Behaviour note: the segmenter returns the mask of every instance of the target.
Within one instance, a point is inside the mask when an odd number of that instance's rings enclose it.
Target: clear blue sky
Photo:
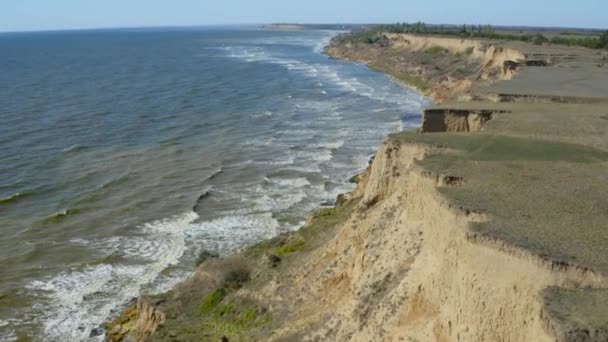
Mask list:
[[[371,22],[423,21],[433,23],[475,23],[501,25],[563,26],[573,27],[608,28],[608,0],[415,0],[222,0],[30,0],[0,0],[0,31],[14,31],[60,29],[189,25],[250,24],[277,22],[325,23],[334,22],[366,23]]]

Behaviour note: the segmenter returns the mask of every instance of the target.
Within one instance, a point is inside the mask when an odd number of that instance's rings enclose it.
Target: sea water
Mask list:
[[[387,134],[418,125],[425,98],[360,64],[330,59],[321,50],[337,32],[309,30],[291,31],[260,30],[254,27],[215,27],[205,28],[105,30],[0,34],[0,295],[0,341],[28,335],[37,340],[72,341],[102,340],[100,325],[139,294],[163,292],[192,273],[198,253],[204,249],[225,255],[262,239],[300,228],[310,210],[332,202],[338,194],[353,190],[349,178],[366,167],[371,156]]]

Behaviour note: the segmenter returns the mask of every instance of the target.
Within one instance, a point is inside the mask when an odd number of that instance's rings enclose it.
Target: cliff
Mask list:
[[[500,46],[495,43],[463,39],[431,37],[408,34],[400,34],[384,33],[377,44],[367,44],[358,42],[347,35],[335,39],[325,50],[331,57],[366,63],[372,68],[386,72],[411,85],[438,102],[456,98],[470,100],[469,94],[474,83],[511,79],[517,67],[526,60],[525,55],[517,50]]]
[[[250,247],[237,255],[205,261],[191,278],[168,293],[152,298],[144,298],[107,327],[110,340],[249,341],[297,341],[301,340],[372,341],[606,341],[608,334],[607,290],[608,245],[606,188],[608,184],[608,133],[607,107],[600,101],[579,100],[570,104],[550,100],[564,90],[558,85],[547,101],[537,101],[540,90],[532,81],[506,97],[497,96],[491,85],[518,79],[529,72],[531,56],[544,54],[543,72],[569,86],[569,73],[561,74],[563,68],[589,68],[570,64],[572,59],[555,62],[563,53],[550,47],[502,46],[492,42],[388,34],[376,44],[355,44],[343,37],[333,41],[327,51],[333,56],[364,62],[390,72],[400,79],[424,78],[427,93],[444,102],[426,110],[422,133],[406,132],[390,135],[380,147],[368,169],[357,178],[356,190],[339,197],[337,207],[314,212],[301,230]],[[457,77],[451,75],[464,66],[469,68]],[[516,102],[499,102],[516,97]]]

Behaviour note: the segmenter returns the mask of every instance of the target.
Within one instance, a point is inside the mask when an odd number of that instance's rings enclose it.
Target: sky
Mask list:
[[[16,31],[159,26],[188,26],[234,24],[256,24],[278,22],[319,23],[384,23],[421,21],[439,24],[481,24],[597,28],[608,28],[608,0],[420,0],[170,0],[0,0],[0,31]]]

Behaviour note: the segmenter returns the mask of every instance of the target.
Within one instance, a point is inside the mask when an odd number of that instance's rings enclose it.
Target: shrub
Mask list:
[[[242,268],[238,268],[228,272],[224,275],[223,284],[223,288],[228,288],[237,289],[242,287],[242,285],[250,279],[250,273],[248,269]]]
[[[537,45],[541,45],[545,43],[547,43],[550,41],[546,37],[541,34],[536,34],[533,40],[533,44]]]
[[[334,207],[330,207],[332,208],[324,208],[320,209],[316,212],[314,216],[317,217],[325,217],[333,215],[336,213],[336,208]]]

